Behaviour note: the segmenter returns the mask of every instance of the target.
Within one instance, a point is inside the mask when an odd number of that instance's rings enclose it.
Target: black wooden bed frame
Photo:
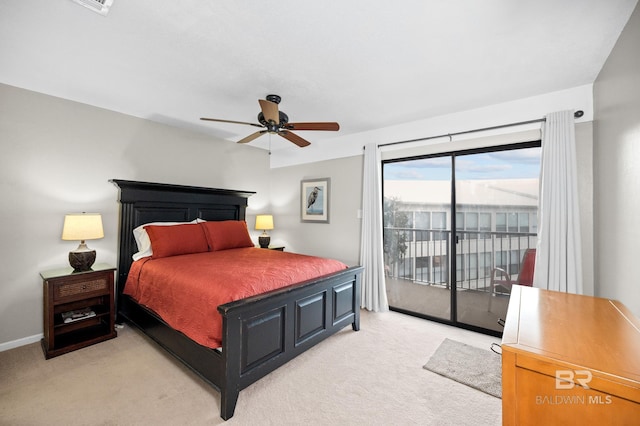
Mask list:
[[[223,319],[222,350],[211,349],[200,345],[169,326],[155,314],[122,293],[132,261],[132,256],[137,250],[132,230],[143,223],[166,221],[190,221],[198,218],[206,220],[244,220],[248,198],[253,192],[120,180],[113,179],[113,183],[120,188],[119,199],[120,204],[117,297],[118,321],[126,320],[140,329],[221,393],[220,416],[226,420],[232,417],[240,391],[326,338],[350,324],[355,331],[359,330],[361,278],[362,267],[352,267],[340,272],[304,282],[281,289],[222,305],[217,308]]]

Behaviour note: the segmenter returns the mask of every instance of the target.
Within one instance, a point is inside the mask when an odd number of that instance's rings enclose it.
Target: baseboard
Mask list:
[[[37,342],[43,338],[42,332],[41,334],[30,336],[15,340],[3,343],[0,343],[0,352],[1,352],[22,346]]]

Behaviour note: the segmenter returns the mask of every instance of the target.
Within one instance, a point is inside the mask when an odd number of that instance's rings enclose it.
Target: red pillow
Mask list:
[[[209,221],[198,224],[204,228],[209,247],[211,251],[215,251],[236,248],[255,247],[249,235],[247,225],[245,221],[226,220],[228,221]]]
[[[208,245],[206,237],[201,227],[197,224],[183,224],[171,226],[161,226],[151,225],[144,227],[148,234],[151,242],[152,254],[152,258],[159,258],[185,254],[204,252],[208,252]]]

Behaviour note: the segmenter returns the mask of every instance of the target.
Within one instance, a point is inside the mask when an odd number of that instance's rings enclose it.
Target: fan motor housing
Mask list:
[[[275,128],[280,128],[284,127],[284,125],[288,123],[289,119],[287,115],[283,112],[279,110],[279,124],[275,124]],[[260,112],[257,117],[259,123],[266,127],[271,132],[270,128],[271,124],[266,120],[262,112]]]

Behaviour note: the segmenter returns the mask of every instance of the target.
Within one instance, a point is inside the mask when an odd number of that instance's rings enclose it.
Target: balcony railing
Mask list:
[[[385,272],[389,277],[410,280],[418,284],[450,287],[451,267],[450,251],[451,243],[455,244],[456,266],[456,289],[489,291],[492,271],[496,267],[507,271],[515,282],[520,271],[524,250],[535,247],[537,235],[533,233],[520,233],[488,231],[455,231],[455,241],[453,241],[451,231],[443,230],[387,227],[384,230]]]

